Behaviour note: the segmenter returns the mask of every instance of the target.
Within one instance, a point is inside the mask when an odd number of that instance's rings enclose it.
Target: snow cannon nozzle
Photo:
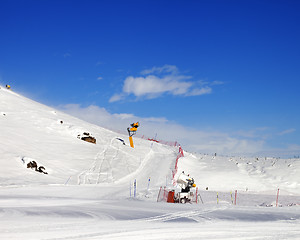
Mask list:
[[[132,126],[127,128],[127,129],[129,136],[130,145],[133,149],[134,147],[132,137],[132,136],[136,134],[137,128],[140,126],[139,122],[135,122],[137,123],[133,123],[129,125]]]

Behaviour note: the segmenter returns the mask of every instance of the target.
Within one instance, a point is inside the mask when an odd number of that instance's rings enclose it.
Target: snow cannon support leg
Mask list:
[[[133,149],[134,147],[132,136],[129,136],[130,145]]]

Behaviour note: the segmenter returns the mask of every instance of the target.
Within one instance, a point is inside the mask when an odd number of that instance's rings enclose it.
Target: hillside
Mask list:
[[[155,159],[164,158],[167,164],[159,164],[164,166],[159,173],[165,178],[171,171],[171,163],[168,159],[174,159],[175,149],[156,144],[151,148],[151,142],[135,138],[136,149],[129,148],[128,137],[85,122],[76,118],[55,110],[26,98],[2,87],[0,97],[1,110],[0,115],[1,133],[0,140],[1,144],[0,148],[1,154],[0,159],[1,167],[1,185],[52,184],[79,184],[114,183],[127,182],[142,174],[146,174],[145,177],[154,176],[153,183],[159,178],[156,168],[155,174],[151,169],[145,167],[148,162],[155,163]],[[26,168],[26,164],[32,160],[45,167],[48,175],[39,174]],[[85,132],[96,138],[96,145],[78,139],[84,136]],[[123,139],[127,145],[123,144],[118,138]],[[142,171],[141,167],[147,169]]]
[[[300,200],[300,159],[251,158],[232,156],[214,156],[197,153],[184,152],[184,156],[178,159],[178,174],[183,171],[194,177],[203,203],[182,205],[178,204],[156,203],[156,199],[160,186],[165,186],[169,189],[180,189],[173,184],[172,174],[178,152],[177,148],[134,137],[135,148],[130,148],[126,128],[123,135],[86,122],[24,97],[1,86],[0,93],[0,124],[1,128],[0,143],[0,238],[7,239],[139,239],[143,236],[146,239],[180,239],[187,236],[194,240],[201,236],[214,236],[214,239],[249,239],[257,235],[259,240],[266,237],[273,238],[283,231],[292,230],[284,236],[296,240],[300,235],[297,225],[300,220],[299,204]],[[44,166],[46,174],[27,168],[27,164],[34,161],[40,166]],[[237,238],[232,234],[228,234],[233,220],[240,228],[236,236],[246,236]],[[238,206],[233,206],[229,193],[238,190]],[[266,208],[266,206],[274,206],[277,190],[280,189],[280,208]],[[81,140],[87,133],[96,139],[96,144]],[[256,222],[266,222],[266,227],[262,232]],[[135,180],[137,184],[137,192],[134,198],[133,184]],[[215,234],[215,223],[217,223],[221,235]],[[250,225],[250,229],[241,230]],[[216,196],[220,197],[217,204]],[[200,228],[204,224],[207,228]]]

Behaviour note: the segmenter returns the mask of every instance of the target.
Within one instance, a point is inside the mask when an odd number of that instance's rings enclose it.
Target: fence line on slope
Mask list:
[[[182,147],[179,145],[179,151],[176,158],[175,165],[174,169],[172,173],[173,180],[173,184],[174,186],[176,185],[176,181],[175,178],[174,178],[177,173],[178,169],[178,160],[182,157],[184,157],[184,155]]]
[[[151,138],[145,135],[142,135],[140,138],[150,141],[156,142],[162,144],[169,146],[179,147],[181,145],[176,141],[170,141],[160,140],[155,137],[156,138]]]

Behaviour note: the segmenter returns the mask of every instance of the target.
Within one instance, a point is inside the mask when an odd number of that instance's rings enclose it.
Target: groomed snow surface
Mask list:
[[[172,176],[179,147],[167,146],[133,136],[135,148],[130,148],[126,130],[123,135],[88,123],[33,101],[2,87],[0,91],[0,165],[0,239],[225,239],[300,239],[300,159],[281,159],[269,157],[243,157],[210,155],[185,152],[178,162],[178,174],[183,171],[193,177],[199,189],[198,203],[186,204],[175,204],[157,201],[157,196],[161,186],[180,191],[179,187],[173,185]],[[45,168],[46,174],[27,168],[27,164],[32,161]],[[79,139],[87,132],[97,140],[96,145]],[[136,180],[136,192],[133,186]],[[142,126],[137,130],[142,132]],[[279,194],[277,203],[278,188]]]

